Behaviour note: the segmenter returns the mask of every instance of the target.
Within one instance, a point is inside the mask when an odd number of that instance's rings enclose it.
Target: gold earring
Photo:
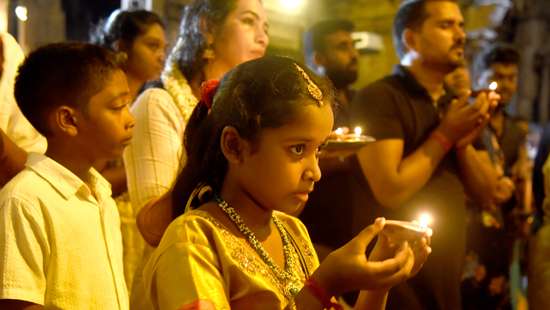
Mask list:
[[[215,58],[215,53],[213,47],[212,49],[212,45],[209,45],[203,52],[203,58],[207,60],[210,60]]]

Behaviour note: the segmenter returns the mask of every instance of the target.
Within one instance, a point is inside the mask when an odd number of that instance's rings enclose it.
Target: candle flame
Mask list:
[[[433,218],[431,214],[427,212],[425,212],[419,215],[418,222],[419,226],[423,228],[428,228],[433,222]]]
[[[361,136],[362,132],[362,128],[358,126],[354,128],[354,132],[356,136]]]
[[[490,83],[489,88],[491,91],[495,91],[497,89],[498,85],[498,83],[494,81]]]
[[[335,132],[336,135],[342,135],[344,133],[344,129],[340,127],[336,129]]]

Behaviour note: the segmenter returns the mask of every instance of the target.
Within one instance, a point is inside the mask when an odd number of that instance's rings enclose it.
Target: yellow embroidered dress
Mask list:
[[[154,252],[144,271],[146,289],[154,309],[281,309],[287,306],[291,297],[291,288],[300,289],[305,281],[306,273],[311,273],[318,267],[319,263],[305,226],[296,218],[280,212],[273,212],[274,216],[281,222],[293,241],[291,254],[295,262],[292,272],[294,278],[287,281],[280,280],[243,237],[235,235],[206,212],[199,210],[192,210],[177,218],[167,229],[159,246]]]

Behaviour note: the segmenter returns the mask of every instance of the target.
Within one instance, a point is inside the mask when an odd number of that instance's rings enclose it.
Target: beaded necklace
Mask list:
[[[301,283],[294,271],[296,264],[295,258],[292,254],[292,245],[285,229],[279,219],[272,215],[272,219],[281,236],[285,261],[285,269],[283,270],[278,266],[274,262],[255,235],[246,225],[240,216],[233,207],[229,206],[228,203],[221,198],[217,196],[216,201],[218,205],[225,213],[243,235],[247,237],[247,240],[250,245],[257,253],[272,272],[285,288],[284,291],[285,296],[290,300],[300,291],[301,286],[296,283]]]

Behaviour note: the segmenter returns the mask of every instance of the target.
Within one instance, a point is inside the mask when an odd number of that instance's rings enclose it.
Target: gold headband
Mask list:
[[[319,106],[323,106],[323,95],[321,89],[313,82],[309,76],[299,65],[295,63],[294,65],[306,81],[308,91],[312,98],[316,100],[317,101]]]

